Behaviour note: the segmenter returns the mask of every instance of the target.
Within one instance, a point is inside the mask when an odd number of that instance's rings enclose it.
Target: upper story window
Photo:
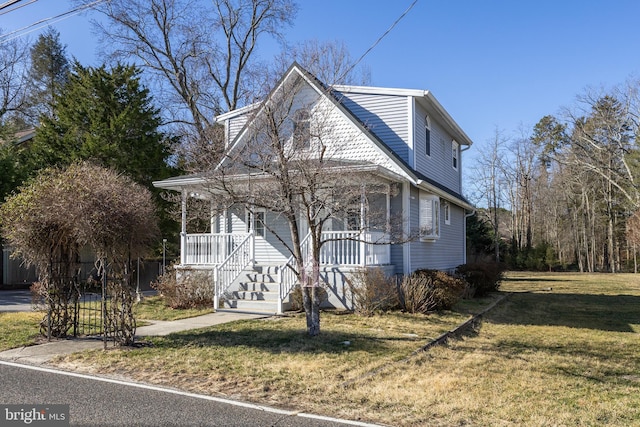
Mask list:
[[[308,110],[304,108],[295,111],[293,115],[293,134],[294,142],[297,147],[306,148],[310,147],[310,114]]]
[[[431,156],[431,125],[429,116],[425,116],[425,153],[427,156]]]
[[[426,193],[421,191],[419,201],[420,219],[419,217],[420,231],[420,236],[421,240],[434,240],[439,238],[439,228],[440,200],[438,196]]]
[[[459,158],[459,144],[454,140],[452,140],[452,167],[456,170],[458,170]]]

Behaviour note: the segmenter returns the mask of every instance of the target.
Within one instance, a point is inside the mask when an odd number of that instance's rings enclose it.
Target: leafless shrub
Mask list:
[[[178,276],[176,273],[175,266],[168,267],[164,274],[159,277],[156,282],[152,283],[152,287],[155,289],[164,297],[166,305],[175,309],[199,308],[210,307],[213,305],[214,290],[212,281],[210,275],[206,272],[194,270],[182,270]]]
[[[399,297],[402,308],[406,311],[412,313],[426,313],[430,311],[450,309],[453,305],[459,301],[466,287],[466,283],[462,280],[441,271],[423,269],[425,270],[417,270],[409,276],[404,277],[399,289]]]
[[[352,299],[354,311],[358,314],[365,316],[370,316],[377,312],[388,310],[398,306],[398,295],[394,285],[381,268],[361,268],[352,274],[347,280]]]

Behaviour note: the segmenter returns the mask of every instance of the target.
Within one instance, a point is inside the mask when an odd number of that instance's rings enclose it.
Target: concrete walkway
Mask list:
[[[93,338],[81,338],[79,339],[63,339],[32,346],[22,347],[0,352],[0,360],[4,360],[34,364],[46,364],[56,356],[69,354],[90,349],[102,349],[104,344],[101,340]],[[218,312],[175,321],[146,321],[149,325],[136,328],[136,338],[155,336],[164,336],[176,332],[206,327],[238,320],[264,318],[270,316],[262,314],[255,314],[232,312]],[[108,348],[113,347],[109,343]]]

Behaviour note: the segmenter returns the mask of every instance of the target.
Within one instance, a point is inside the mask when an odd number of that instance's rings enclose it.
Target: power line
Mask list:
[[[11,6],[16,3],[18,3],[23,0],[11,0],[1,4],[0,5],[0,10],[4,9]]]
[[[3,15],[17,10],[30,4],[34,3],[39,0],[30,0],[29,2],[21,5],[19,5],[9,10],[4,11],[0,12],[0,15]],[[0,10],[1,10],[9,6],[6,6],[2,5],[1,7],[0,5]],[[16,1],[18,2],[23,0],[17,0],[13,3],[14,5]],[[5,3],[5,5],[7,4],[9,3]]]
[[[0,44],[4,43],[32,32],[51,24],[61,21],[79,13],[87,9],[89,9],[103,2],[105,0],[97,0],[92,2],[75,8],[55,16],[43,19],[19,29],[15,30],[0,37]]]
[[[363,60],[365,56],[369,54],[395,27],[409,12],[413,7],[417,4],[418,0],[414,0],[412,4],[404,11],[384,33],[363,53],[343,74],[340,79],[340,80],[350,73],[355,67],[357,65]]]

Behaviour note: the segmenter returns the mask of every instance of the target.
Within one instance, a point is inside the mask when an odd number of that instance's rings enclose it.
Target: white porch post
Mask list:
[[[360,265],[367,265],[366,256],[366,249],[368,244],[365,240],[367,236],[365,232],[366,223],[365,218],[366,212],[365,205],[366,199],[365,190],[365,186],[361,185],[360,215]]]
[[[216,229],[217,215],[214,215],[215,211],[214,206],[214,202],[212,198],[210,201],[210,233],[213,234],[216,232],[215,227]]]
[[[214,266],[213,273],[213,283],[214,289],[213,304],[213,308],[215,312],[219,307],[219,302],[218,281],[218,268]]]
[[[385,238],[386,246],[385,244],[386,259],[388,263],[391,263],[391,245],[389,244],[390,240],[391,228],[391,184],[387,184],[386,201],[386,215],[385,234],[386,234]]]
[[[410,210],[411,204],[410,192],[411,188],[410,183],[405,181],[402,188],[402,201],[403,223],[403,238],[408,240],[403,243],[403,272],[406,276],[411,273],[411,243],[408,238],[411,233],[411,214]]]
[[[187,248],[186,243],[186,221],[187,199],[187,192],[185,188],[182,188],[181,195],[181,222],[180,245],[180,261],[181,265],[186,265],[186,252]]]

